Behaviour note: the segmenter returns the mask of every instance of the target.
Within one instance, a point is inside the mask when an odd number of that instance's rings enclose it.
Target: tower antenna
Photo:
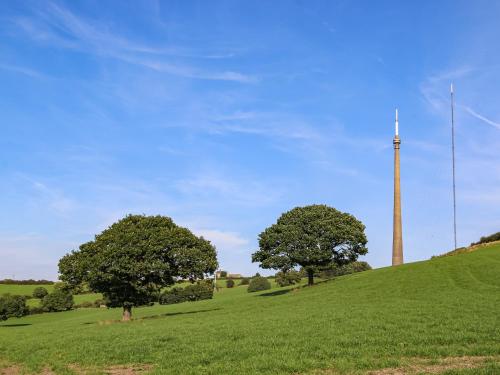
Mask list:
[[[454,249],[457,250],[457,242],[456,219],[456,194],[455,171],[455,142],[454,119],[454,95],[453,82],[450,86],[451,108],[451,118],[452,152],[452,175],[453,183],[452,181],[453,191],[453,219],[454,241]]]
[[[396,108],[395,115],[395,133],[393,141],[394,149],[394,198],[393,221],[393,241],[392,264],[394,266],[403,264],[403,248],[402,231],[401,208],[400,170],[400,147],[401,141],[399,137],[399,130],[398,111]]]

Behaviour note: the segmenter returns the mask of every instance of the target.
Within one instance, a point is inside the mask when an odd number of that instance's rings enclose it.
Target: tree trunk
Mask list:
[[[132,310],[131,306],[124,306],[123,309],[122,321],[130,321],[131,319],[132,313],[131,308]]]
[[[314,284],[314,271],[312,269],[308,269],[307,271],[308,277],[308,285],[310,286]]]

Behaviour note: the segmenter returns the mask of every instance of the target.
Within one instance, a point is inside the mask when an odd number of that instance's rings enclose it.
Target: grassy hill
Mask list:
[[[155,374],[317,374],[362,373],[385,374],[428,372],[454,374],[500,374],[500,245],[496,244],[468,253],[400,266],[384,268],[346,276],[314,286],[296,289],[274,288],[270,291],[248,294],[245,287],[221,290],[213,300],[134,309],[135,320],[129,323],[118,323],[122,311],[115,309],[88,309],[31,316],[0,323],[0,368],[11,366],[9,371],[26,370],[36,372],[49,369],[57,373],[99,373],[132,374],[147,370]]]
[[[488,243],[479,243],[471,244],[470,246],[466,247],[462,247],[445,253],[434,257],[433,258],[437,257],[452,256],[469,252],[471,252],[475,251],[484,247],[489,247],[497,245],[500,245],[500,241],[492,241]]]

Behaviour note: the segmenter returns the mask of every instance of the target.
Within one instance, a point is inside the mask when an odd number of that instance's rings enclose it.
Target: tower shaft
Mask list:
[[[394,148],[394,198],[393,221],[393,241],[392,264],[393,266],[403,264],[403,253],[402,230],[401,203],[400,176],[400,144],[401,142],[397,133],[393,140]]]

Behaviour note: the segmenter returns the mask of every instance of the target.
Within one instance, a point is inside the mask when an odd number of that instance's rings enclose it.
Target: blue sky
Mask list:
[[[457,202],[459,246],[500,229],[500,94],[499,3],[488,1],[271,1],[230,1],[53,1],[0,2],[0,206],[0,278],[57,278],[57,259],[128,213],[163,214],[211,240],[217,247],[222,269],[249,274],[259,270],[249,259],[257,244],[257,235],[285,211],[297,206],[321,202],[352,213],[366,224],[369,253],[364,259],[376,267],[390,265],[392,237],[392,143],[395,106],[400,110],[404,250],[406,261],[418,261],[452,248],[452,223],[449,85],[453,80],[456,90]]]

